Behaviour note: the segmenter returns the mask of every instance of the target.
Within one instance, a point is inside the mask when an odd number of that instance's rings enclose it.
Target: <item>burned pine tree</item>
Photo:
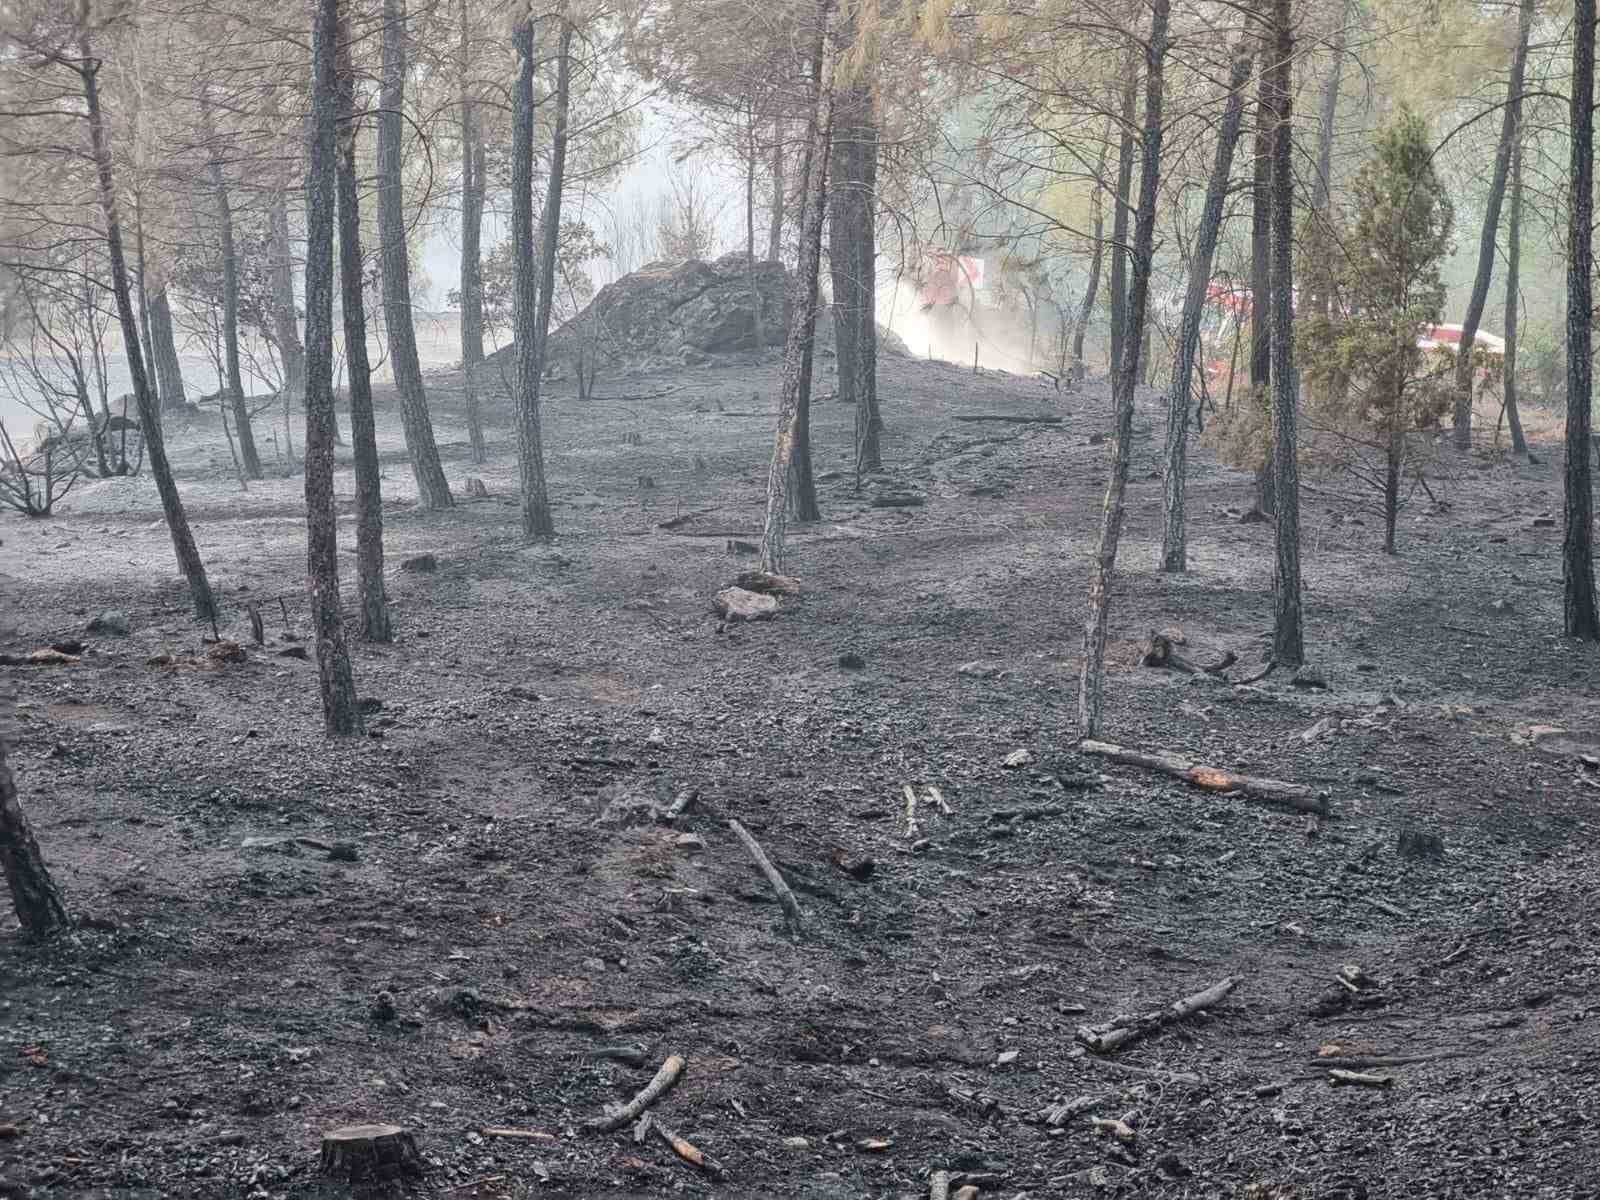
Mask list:
[[[1082,382],[1086,374],[1084,359],[1086,334],[1093,313],[1099,290],[1105,251],[1104,225],[1105,175],[1112,125],[1108,119],[1105,133],[1101,140],[1094,176],[1094,185],[1092,193],[1093,221],[1092,249],[1088,276],[1083,297],[1074,321],[1069,362],[1063,365],[1074,382]]]
[[[1271,374],[1271,320],[1270,303],[1271,281],[1271,119],[1266,71],[1258,81],[1254,114],[1252,180],[1249,366],[1250,402],[1270,408],[1269,394]],[[1270,447],[1264,462],[1257,469],[1257,509],[1269,515],[1276,511],[1276,482]],[[1263,32],[1263,60],[1274,51],[1269,32]]]
[[[837,360],[838,400],[854,406],[856,472],[877,471],[882,465],[880,439],[882,424],[877,392],[876,261],[876,186],[879,146],[873,66],[841,55],[851,65],[835,99],[828,195],[829,260],[833,287],[833,314]],[[841,50],[858,45],[864,16],[860,2],[852,5],[840,32]]]
[[[1127,274],[1130,198],[1134,160],[1135,125],[1139,81],[1138,46],[1130,49],[1119,122],[1118,166],[1113,201],[1113,227],[1109,276],[1110,350],[1109,372],[1114,383],[1122,368],[1127,334],[1130,324],[1127,313]]]
[[[222,272],[222,327],[225,373],[224,385],[233,417],[241,469],[248,479],[259,480],[263,474],[243,387],[239,341],[239,306],[240,298],[239,265],[230,192],[222,167],[208,94],[203,88],[200,98],[201,127],[207,143],[207,168],[218,219]]]
[[[484,360],[484,331],[481,241],[487,170],[485,145],[478,131],[478,119],[469,76],[469,0],[460,0],[459,62],[460,88],[461,191],[460,328],[464,401],[472,461],[482,464],[487,456],[480,407],[477,374]]]
[[[1242,122],[1245,88],[1254,65],[1248,41],[1242,41],[1234,56],[1212,171],[1205,197],[1196,243],[1191,255],[1189,280],[1182,313],[1168,400],[1168,422],[1164,479],[1164,535],[1161,564],[1163,571],[1180,572],[1186,570],[1185,488],[1187,468],[1187,442],[1191,384],[1199,347],[1201,322],[1208,293],[1213,260],[1223,222],[1223,212],[1231,177],[1234,152]]]
[[[1290,0],[1275,0],[1273,12],[1274,56],[1264,84],[1270,120],[1271,345],[1271,386],[1273,421],[1273,472],[1276,509],[1276,555],[1274,577],[1274,627],[1272,661],[1278,665],[1299,666],[1304,660],[1301,597],[1297,423],[1297,383],[1294,371],[1293,332],[1293,153],[1291,117],[1294,37]]]
[[[383,573],[384,559],[380,461],[378,456],[366,336],[363,263],[356,152],[360,121],[355,102],[355,74],[351,58],[349,21],[341,12],[336,61],[336,84],[338,111],[338,159],[336,173],[340,259],[341,301],[356,485],[358,586],[361,615],[360,635],[367,641],[383,643],[393,639]]]
[[[1507,86],[1507,99],[1502,112],[1502,125],[1485,203],[1476,270],[1463,321],[1455,368],[1453,419],[1453,442],[1457,449],[1469,449],[1471,441],[1473,373],[1476,359],[1472,352],[1487,299],[1497,248],[1498,226],[1517,134],[1518,118],[1533,16],[1534,0],[1522,0],[1518,26],[1518,39],[1513,54]]]
[[[1142,338],[1125,335],[1122,341],[1122,360],[1117,366],[1112,387],[1115,418],[1112,471],[1104,503],[1101,532],[1089,592],[1089,616],[1085,626],[1078,703],[1078,736],[1093,737],[1099,732],[1103,694],[1104,662],[1109,623],[1110,593],[1125,511],[1125,497],[1131,453],[1135,387],[1138,380]],[[1167,49],[1171,0],[1152,0],[1150,30],[1144,44],[1146,94],[1143,132],[1140,138],[1141,177],[1131,256],[1132,276],[1125,313],[1127,331],[1143,329],[1146,312],[1154,249],[1156,210],[1163,136],[1164,67]]]
[[[1522,173],[1522,151],[1520,137],[1513,149],[1508,198],[1506,292],[1504,331],[1505,349],[1503,363],[1503,410],[1508,426],[1514,455],[1527,456],[1528,450],[1520,414],[1517,375],[1518,336],[1521,301],[1520,285],[1521,219],[1523,190]]]
[[[52,61],[76,71],[82,83],[112,281],[112,288],[122,333],[128,371],[132,383],[145,445],[180,569],[188,582],[196,616],[202,620],[213,620],[217,609],[166,454],[159,406],[146,374],[123,246],[112,157],[99,96],[98,79],[100,61],[91,52],[87,4],[79,12],[78,57],[72,61],[55,54]]]
[[[383,0],[382,70],[378,122],[378,227],[380,240],[383,307],[407,448],[422,505],[433,510],[451,507],[453,502],[439,457],[419,362],[411,305],[410,269],[402,181],[404,87],[407,74],[407,17],[405,0]]]
[[[336,217],[336,123],[339,110],[335,60],[339,25],[338,0],[314,0],[310,159],[307,173],[306,340],[305,376],[306,388],[305,491],[307,515],[307,577],[325,728],[331,736],[362,733],[363,725],[343,631],[341,608],[336,514],[333,495],[333,240]]]
[[[809,432],[802,406],[809,386],[816,313],[833,104],[832,78],[825,59],[829,0],[820,0],[812,61],[812,94],[808,123],[798,265],[791,282],[790,324],[785,343],[776,439],[768,475],[765,524],[760,546],[761,570],[771,574],[782,574],[785,551],[785,535],[796,456],[802,436],[807,440],[801,487],[809,480]]]
[[[542,249],[536,249],[532,190],[535,120],[534,79],[537,66],[535,51],[535,23],[531,11],[514,25],[512,41],[520,63],[513,94],[512,229],[514,259],[513,322],[518,459],[522,496],[522,531],[528,540],[553,535],[554,524],[547,491],[541,424],[541,393],[545,351],[551,307],[567,136],[572,28],[564,19],[561,24],[556,103],[556,123],[542,229]]]
[[[1590,463],[1591,441],[1593,306],[1593,145],[1596,21],[1596,0],[1575,0],[1572,80],[1569,100],[1570,150],[1566,335],[1567,343],[1567,399],[1564,486],[1563,590],[1565,635],[1585,641],[1600,641],[1600,615],[1597,610],[1593,557],[1593,500]]]
[[[49,873],[19,801],[13,775],[7,762],[4,742],[0,740],[0,870],[4,874],[24,935],[43,939],[69,927],[70,920],[62,898]]]

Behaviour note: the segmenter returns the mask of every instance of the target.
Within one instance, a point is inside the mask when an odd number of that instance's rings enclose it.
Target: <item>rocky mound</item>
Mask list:
[[[759,300],[763,345],[782,347],[788,326],[787,270],[781,263],[757,262],[753,282],[744,255],[736,253],[711,261],[656,262],[603,287],[584,311],[551,334],[547,359],[550,371],[558,376],[572,373],[581,357],[586,370],[598,364],[600,374],[617,374],[708,363],[720,355],[754,350],[756,305]],[[908,353],[902,340],[880,327],[881,351],[902,356]],[[819,316],[818,345],[832,345],[832,320],[825,307]],[[496,353],[489,361],[511,368],[509,345]]]

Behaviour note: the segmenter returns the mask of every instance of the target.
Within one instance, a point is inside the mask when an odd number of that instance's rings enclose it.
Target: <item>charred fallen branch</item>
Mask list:
[[[1215,767],[1193,763],[1166,752],[1133,750],[1086,738],[1076,746],[1080,752],[1106,758],[1118,763],[1152,770],[1180,779],[1206,791],[1241,795],[1253,800],[1324,816],[1328,814],[1327,798],[1306,786],[1272,779],[1238,774]]]
[[[1109,1053],[1166,1026],[1186,1019],[1219,1003],[1231,993],[1241,980],[1240,976],[1228,976],[1214,985],[1175,1002],[1167,1008],[1133,1016],[1120,1016],[1100,1025],[1078,1027],[1076,1036],[1080,1043],[1099,1054]]]

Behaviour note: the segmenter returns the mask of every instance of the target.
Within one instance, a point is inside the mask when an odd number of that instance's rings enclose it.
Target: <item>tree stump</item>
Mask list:
[[[424,1166],[412,1135],[401,1127],[382,1124],[350,1126],[324,1132],[321,1148],[321,1169],[326,1174],[347,1178],[352,1182],[420,1175]]]

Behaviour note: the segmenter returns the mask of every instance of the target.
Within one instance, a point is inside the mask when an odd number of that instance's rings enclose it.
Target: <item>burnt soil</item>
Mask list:
[[[242,662],[216,663],[189,615],[148,479],[95,482],[46,522],[1,521],[5,652],[83,638],[80,664],[7,671],[6,740],[39,840],[82,926],[72,938],[37,948],[0,923],[0,1196],[287,1197],[349,1194],[316,1174],[322,1130],[385,1121],[411,1129],[430,1168],[415,1192],[442,1197],[715,1195],[831,1198],[927,1195],[931,1170],[970,1175],[984,1197],[1568,1197],[1600,1195],[1600,955],[1595,934],[1600,654],[1560,639],[1560,460],[1463,459],[1402,520],[1400,556],[1381,555],[1381,522],[1317,492],[1304,499],[1308,652],[1328,688],[1297,687],[1281,672],[1246,687],[1135,665],[1151,629],[1181,628],[1193,658],[1238,654],[1234,679],[1258,670],[1271,621],[1272,526],[1239,523],[1250,481],[1195,449],[1190,573],[1158,574],[1160,406],[1142,396],[1114,611],[1104,737],[1327,791],[1325,822],[1075,752],[1076,682],[1087,576],[1108,466],[1108,397],[937,363],[885,362],[886,472],[857,497],[846,459],[851,412],[823,398],[813,420],[824,522],[794,530],[788,567],[805,585],[771,622],[721,627],[709,600],[752,561],[737,548],[758,535],[777,374],[769,362],[602,383],[603,401],[552,396],[546,414],[559,538],[531,548],[518,539],[513,432],[502,400],[491,416],[492,461],[469,464],[453,379],[434,380],[437,426],[453,486],[478,474],[491,494],[441,515],[417,511],[393,413],[383,413],[394,645],[354,647],[371,738],[325,740],[307,645],[298,479],[235,488],[216,429],[174,433],[181,481]],[[718,1183],[654,1142],[579,1127],[643,1086],[669,1053],[689,1063],[658,1117],[727,1168]],[[1152,1031],[1101,1061],[1075,1043],[1079,1026],[1161,1007],[1231,976],[1238,987],[1211,1011]],[[806,916],[797,938],[728,825],[745,823],[788,877]],[[1052,1129],[1039,1110],[1080,1096],[1137,1131],[1125,1145],[1077,1115]],[[1373,1069],[1389,1087],[1331,1086],[1326,1059],[1419,1058]],[[85,634],[88,619],[113,607],[131,617],[131,636]],[[1058,426],[956,422],[972,413],[1051,414]],[[1402,855],[1405,832],[1438,835],[1443,857]],[[244,604],[261,604],[269,643],[251,646]],[[482,1138],[484,1126],[543,1131],[552,1141]],[[687,789],[697,798],[673,825],[657,812]],[[906,831],[905,785],[919,796],[916,834]],[[354,847],[346,862],[292,838]],[[886,493],[926,503],[872,507]]]

